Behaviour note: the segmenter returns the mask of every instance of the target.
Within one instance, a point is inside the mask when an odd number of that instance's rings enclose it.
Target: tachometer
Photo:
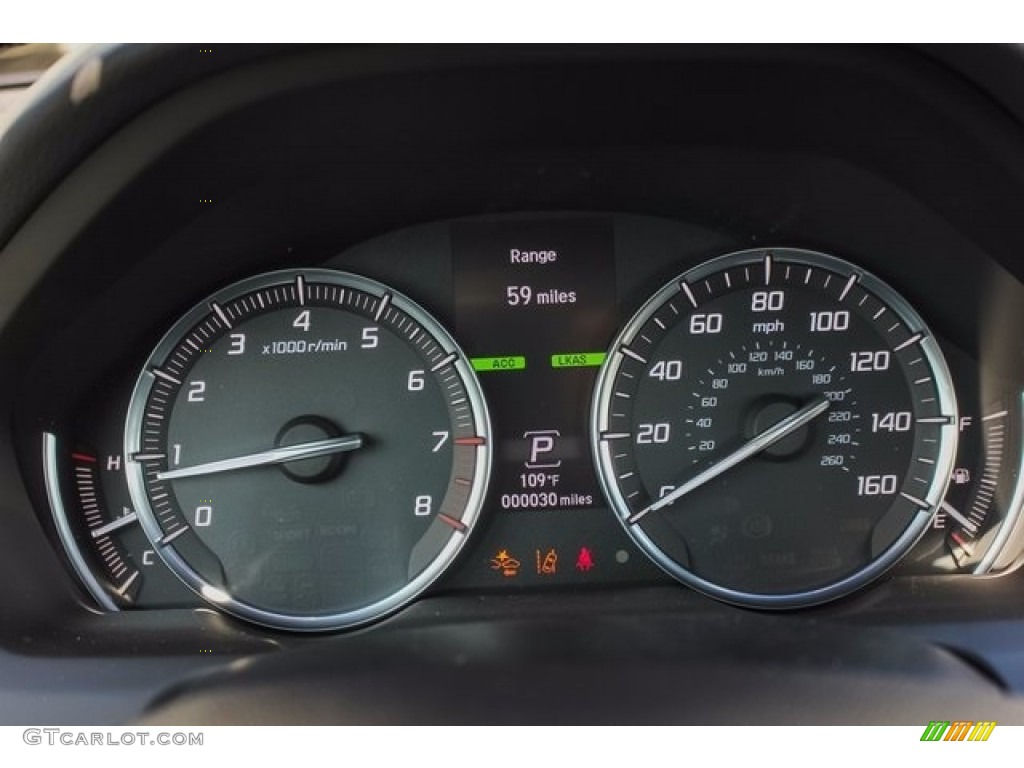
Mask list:
[[[703,264],[663,287],[640,309],[615,340],[599,376],[592,412],[593,449],[605,493],[625,529],[655,562],[679,580],[723,600],[762,607],[785,607],[819,603],[858,588],[896,562],[924,531],[942,496],[955,456],[957,409],[948,371],[934,338],[911,307],[881,280],[835,257],[793,248],[736,252]]]
[[[414,302],[377,282],[345,273],[313,269],[270,273],[227,287],[193,309],[168,332],[147,361],[132,396],[124,439],[130,491],[143,528],[168,566],[203,598],[238,616],[270,626],[293,629],[334,629],[363,623],[395,609],[425,589],[452,562],[478,517],[490,469],[489,418],[478,384],[462,352],[442,327]]]

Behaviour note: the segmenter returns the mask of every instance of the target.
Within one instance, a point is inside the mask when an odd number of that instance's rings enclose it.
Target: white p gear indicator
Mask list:
[[[559,430],[542,430],[538,431],[526,431],[523,437],[530,441],[529,459],[524,463],[527,469],[544,469],[557,468],[561,466],[561,459],[554,460],[551,454],[554,452],[560,434]]]

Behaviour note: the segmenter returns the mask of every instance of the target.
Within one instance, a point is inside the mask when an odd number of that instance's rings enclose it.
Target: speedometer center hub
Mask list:
[[[749,426],[744,435],[749,440],[764,432],[772,426],[798,411],[800,405],[787,399],[772,397],[766,404],[755,407],[748,421]],[[762,456],[767,459],[787,459],[805,450],[812,441],[812,426],[807,425],[798,429],[763,450]]]

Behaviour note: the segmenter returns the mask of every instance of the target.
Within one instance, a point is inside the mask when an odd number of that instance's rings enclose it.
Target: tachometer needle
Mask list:
[[[362,447],[365,441],[363,434],[355,434],[286,446],[246,455],[158,473],[157,480],[167,480],[198,476],[249,468],[286,463],[356,450]]]
[[[670,493],[630,516],[626,521],[631,525],[636,523],[649,513],[668,505],[744,461],[752,457],[808,423],[826,411],[830,406],[830,401],[822,395],[760,433],[736,450],[705,469]]]

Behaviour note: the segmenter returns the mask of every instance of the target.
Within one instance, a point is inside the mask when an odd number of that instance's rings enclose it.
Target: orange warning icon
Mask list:
[[[491,560],[491,569],[500,571],[504,577],[509,578],[516,576],[521,565],[520,561],[509,554],[508,551],[503,549]]]

